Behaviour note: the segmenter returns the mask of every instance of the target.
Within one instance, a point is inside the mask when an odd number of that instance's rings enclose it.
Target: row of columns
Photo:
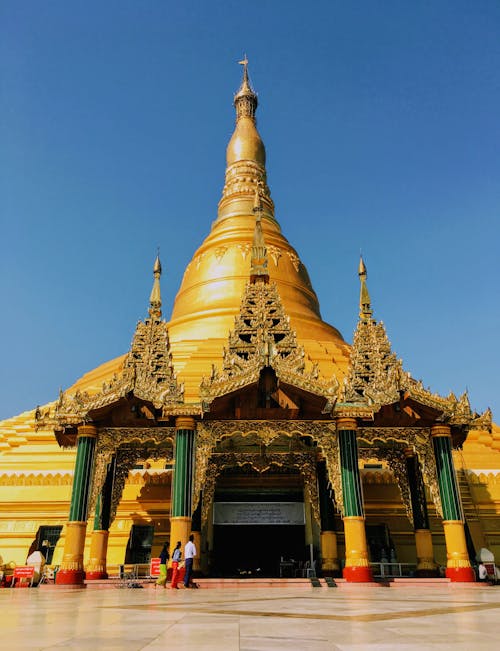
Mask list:
[[[106,558],[110,520],[111,494],[115,460],[110,463],[105,483],[97,500],[89,563],[84,574],[83,560],[88,513],[89,494],[97,432],[95,426],[86,424],[78,428],[77,452],[69,519],[62,562],[56,577],[56,584],[81,584],[85,575],[91,579],[106,578]],[[344,578],[350,582],[368,582],[373,580],[369,559],[366,535],[362,488],[358,462],[357,423],[355,418],[339,417],[336,422],[340,455],[340,467],[343,496],[345,555]],[[432,427],[431,432],[436,462],[439,488],[443,510],[443,523],[447,553],[446,576],[453,581],[474,581],[475,577],[468,558],[464,527],[464,519],[451,450],[451,434],[449,426],[440,424]],[[172,505],[170,523],[170,541],[173,546],[179,540],[183,545],[187,542],[192,526],[192,491],[195,436],[195,420],[190,417],[181,417],[176,422],[175,465],[172,488]],[[424,576],[435,568],[423,482],[417,458],[412,450],[407,450],[406,459],[413,511],[417,557],[417,574]],[[336,573],[339,568],[332,501],[328,499],[326,469],[320,467],[318,474],[321,515],[321,543],[324,573]],[[199,550],[200,532],[193,532]]]
[[[372,581],[373,577],[368,558],[368,550],[364,523],[365,517],[363,508],[362,489],[358,466],[357,441],[356,437],[357,423],[355,418],[338,418],[337,423],[343,495],[344,527],[346,558],[343,574],[345,579],[352,582]],[[430,429],[437,470],[439,490],[443,509],[443,524],[447,554],[446,576],[456,582],[475,582],[475,576],[469,560],[465,535],[465,523],[457,480],[452,458],[451,431],[449,425],[437,424]],[[421,475],[417,459],[412,451],[407,451],[406,457],[413,511],[417,559],[417,574],[424,576],[435,567],[433,556],[432,541]]]

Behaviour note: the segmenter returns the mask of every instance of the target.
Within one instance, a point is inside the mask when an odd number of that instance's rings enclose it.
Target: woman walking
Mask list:
[[[167,563],[169,556],[167,542],[165,542],[159,556],[160,558],[160,574],[158,580],[156,581],[156,585],[166,587],[167,575]]]
[[[171,589],[179,589],[177,584],[179,580],[179,572],[178,568],[182,553],[181,550],[181,541],[178,541],[172,555],[172,574]]]

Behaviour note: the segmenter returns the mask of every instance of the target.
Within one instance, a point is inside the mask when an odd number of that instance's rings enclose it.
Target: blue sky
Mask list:
[[[494,0],[321,2],[175,2],[3,1],[0,7],[0,133],[1,305],[0,419],[51,400],[85,372],[127,350],[137,321],[145,316],[152,279],[151,270],[157,246],[161,246],[164,313],[168,318],[184,269],[214,220],[224,179],[225,148],[235,123],[231,97],[239,85],[241,70],[236,62],[247,52],[252,82],[259,94],[258,126],[267,148],[268,178],[281,228],[307,266],[326,321],[338,327],[349,342],[357,320],[359,288],[357,270],[360,249],[366,261],[375,316],[384,321],[394,348],[412,374],[438,393],[469,391],[472,407],[480,411],[491,405],[499,421],[500,317],[498,257],[500,237],[500,3]]]

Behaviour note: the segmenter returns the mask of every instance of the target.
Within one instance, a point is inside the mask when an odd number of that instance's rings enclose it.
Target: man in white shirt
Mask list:
[[[184,558],[185,560],[185,569],[184,584],[185,588],[189,588],[192,575],[193,561],[194,558],[197,554],[196,548],[194,544],[194,536],[195,535],[191,534],[188,542],[185,546]]]

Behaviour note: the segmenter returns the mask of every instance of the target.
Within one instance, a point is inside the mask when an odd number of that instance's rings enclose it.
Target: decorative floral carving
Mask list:
[[[211,402],[216,398],[257,382],[261,371],[267,365],[274,369],[279,379],[294,386],[326,398],[325,412],[330,412],[335,404],[339,387],[338,382],[334,375],[329,382],[319,377],[318,369],[314,367],[308,374],[305,369],[305,356],[304,349],[298,345],[295,332],[291,329],[289,317],[285,312],[275,283],[255,283],[249,282],[246,286],[241,305],[239,314],[235,319],[235,328],[229,333],[228,347],[224,349],[222,370],[212,366],[211,377],[203,378],[200,388],[200,394],[204,407],[207,411]]]
[[[206,525],[210,508],[214,499],[217,478],[225,468],[247,466],[260,473],[266,472],[274,466],[299,469],[304,481],[304,487],[307,500],[310,502],[314,517],[319,525],[320,521],[319,501],[318,497],[316,471],[316,459],[314,453],[266,453],[262,454],[242,453],[220,453],[212,455],[207,465],[206,476],[203,492],[202,511],[202,526]]]
[[[98,431],[98,435],[95,452],[94,470],[89,502],[89,513],[94,510],[98,495],[102,490],[106,477],[108,465],[114,454],[117,458],[115,476],[113,487],[113,518],[120,499],[129,470],[133,468],[139,459],[155,458],[161,458],[168,461],[172,460],[173,441],[175,433],[175,428],[103,428]]]

